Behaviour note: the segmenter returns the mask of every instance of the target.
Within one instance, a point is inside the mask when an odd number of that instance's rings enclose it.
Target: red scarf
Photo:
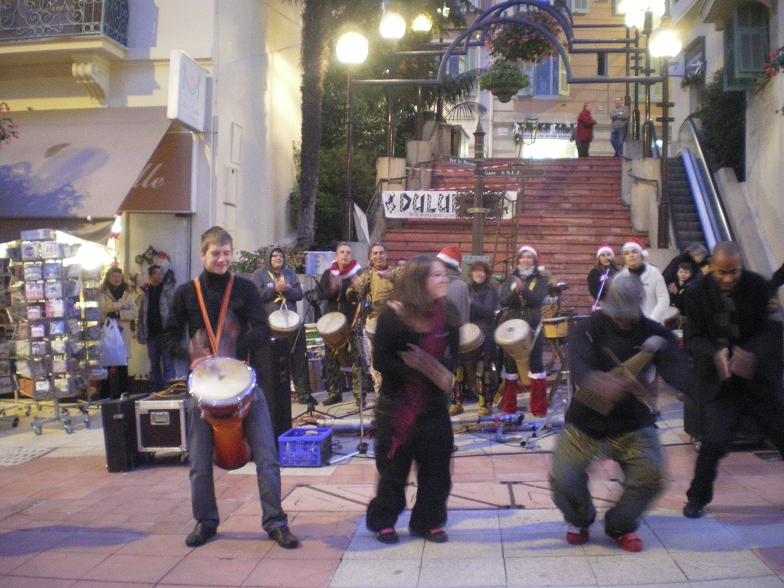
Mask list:
[[[340,267],[337,261],[333,262],[330,268],[330,270],[333,276],[339,277],[342,279],[350,278],[357,274],[361,269],[361,267],[356,260],[352,260],[349,265],[342,269]]]
[[[410,439],[418,418],[424,409],[430,392],[429,388],[430,384],[424,375],[417,373],[412,378],[408,379],[404,387],[403,392],[392,420],[393,428],[392,445],[388,454],[388,459],[393,459],[398,448],[404,446]],[[443,336],[446,325],[446,312],[443,304],[437,303],[434,308],[429,331],[421,337],[419,344],[425,351],[440,361],[443,360],[448,338]]]

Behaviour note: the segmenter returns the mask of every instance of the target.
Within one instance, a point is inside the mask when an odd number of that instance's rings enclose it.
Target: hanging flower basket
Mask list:
[[[521,90],[529,85],[529,79],[527,75],[522,73],[519,66],[506,63],[498,63],[480,76],[480,88],[491,92],[500,102],[505,103],[509,102],[513,96]]]
[[[545,35],[533,28],[522,24],[502,24],[494,27],[488,37],[487,44],[491,58],[496,62],[534,62],[543,60],[556,54],[556,49]],[[548,13],[541,11],[531,11],[524,16],[528,20],[542,25],[547,29],[558,39],[562,36],[562,30],[557,20]]]

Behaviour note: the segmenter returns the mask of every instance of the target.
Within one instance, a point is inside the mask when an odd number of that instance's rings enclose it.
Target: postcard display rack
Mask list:
[[[17,325],[13,343],[19,392],[37,402],[52,401],[54,416],[46,418],[36,417],[32,424],[35,433],[41,435],[43,425],[61,423],[67,433],[73,432],[73,424],[68,409],[60,400],[78,396],[87,386],[83,375],[88,344],[85,338],[80,267],[66,262],[77,246],[64,245],[53,240],[54,231],[41,230],[41,240],[21,240],[12,257],[12,271],[17,287],[12,289],[12,317]],[[86,426],[90,426],[90,418],[85,405],[76,403],[76,407],[81,411]]]

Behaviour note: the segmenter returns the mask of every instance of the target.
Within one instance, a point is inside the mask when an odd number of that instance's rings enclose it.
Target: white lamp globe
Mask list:
[[[654,31],[650,38],[649,51],[653,57],[675,57],[681,50],[682,46],[682,42],[678,36],[671,30],[667,29],[659,29]]]
[[[345,64],[361,64],[366,60],[368,53],[368,41],[362,34],[355,31],[349,31],[342,34],[337,41],[336,52],[338,59]]]
[[[391,12],[386,12],[382,18],[379,27],[379,32],[383,38],[391,40],[396,40],[400,39],[404,36],[406,28],[406,21],[399,13]]]
[[[418,32],[429,32],[432,28],[432,20],[427,14],[421,13],[413,20],[411,27],[413,31]]]
[[[635,10],[631,10],[625,13],[625,26],[630,28],[643,29],[644,23],[645,15],[643,11]]]

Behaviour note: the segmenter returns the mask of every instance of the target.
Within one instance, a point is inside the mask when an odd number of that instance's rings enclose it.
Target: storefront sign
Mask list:
[[[165,134],[140,173],[118,210],[125,212],[155,212],[186,213],[193,212],[191,200],[192,135],[189,131],[169,132]]]
[[[167,118],[177,120],[197,132],[205,132],[206,128],[207,96],[207,80],[209,76],[209,72],[180,50],[172,49],[170,56],[169,85],[168,97]]]

